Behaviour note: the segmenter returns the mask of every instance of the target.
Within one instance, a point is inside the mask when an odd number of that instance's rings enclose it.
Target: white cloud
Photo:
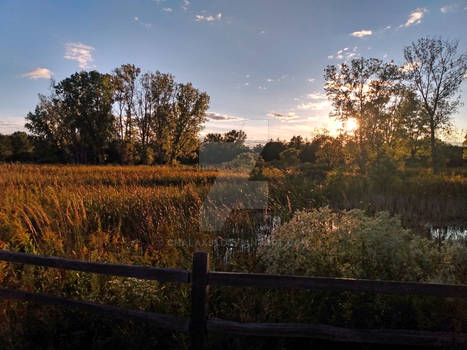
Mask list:
[[[440,10],[443,14],[450,13],[448,12],[453,12],[456,8],[458,6],[454,5],[448,5],[441,7]]]
[[[303,103],[297,106],[297,109],[302,110],[320,110],[327,109],[330,105],[328,101],[326,100],[322,100],[324,101],[311,102]]]
[[[65,53],[64,59],[74,60],[78,62],[80,68],[83,69],[94,68],[95,66],[90,64],[93,60],[92,53],[95,49],[94,47],[83,44],[79,42],[77,43],[73,42],[69,42],[65,44],[66,53]]]
[[[336,59],[340,60],[344,59],[345,61],[350,59],[357,55],[358,47],[356,46],[351,50],[353,51],[349,51],[349,48],[345,48],[337,51],[336,54],[330,55],[329,54],[328,59]]]
[[[6,133],[7,134],[12,133],[16,131],[23,131],[25,130],[24,125],[25,123],[24,118],[14,118],[19,120],[15,121],[7,120],[0,120],[0,129],[2,133]]]
[[[49,79],[51,78],[53,74],[49,69],[45,68],[40,68],[40,67],[27,72],[22,74],[21,77],[32,79]]]
[[[316,99],[320,100],[327,99],[326,95],[322,93],[309,93],[307,96],[307,98],[312,99]]]
[[[267,82],[272,82],[275,80],[271,78],[269,78],[268,77]]]
[[[244,119],[239,117],[223,114],[222,114],[215,112],[208,112],[204,115],[209,119],[215,121],[225,121],[238,120],[242,120]]]
[[[250,74],[246,74],[245,77],[245,78],[249,79],[250,78]]]
[[[204,21],[208,22],[219,21],[222,19],[222,15],[223,14],[219,13],[218,14],[214,16],[210,15],[209,16],[201,15],[197,15],[195,16],[195,20],[198,22]]]
[[[315,80],[315,78],[308,78],[307,81],[311,83],[313,83]]]
[[[152,26],[152,24],[150,23],[145,23],[140,20],[138,16],[135,16],[134,19],[134,21],[140,24],[146,28],[147,29],[151,28]]]
[[[330,105],[329,100],[328,102],[327,97],[324,93],[318,92],[314,92],[307,94],[306,98],[313,100],[313,101],[300,104],[297,107],[298,110],[322,110],[327,109]]]
[[[372,30],[363,30],[359,31],[356,31],[350,34],[350,35],[355,37],[362,38],[366,36],[369,36],[373,34]]]
[[[164,13],[165,12],[170,12],[168,13],[173,12],[173,9],[168,7],[167,8],[163,8]]]
[[[294,113],[283,113],[271,112],[266,115],[269,117],[275,118],[281,120],[289,120],[298,118],[298,116]]]
[[[188,10],[188,9],[190,5],[190,0],[183,0],[182,9],[186,10],[184,11]]]
[[[429,11],[425,8],[418,8],[411,12],[411,13],[408,20],[407,21],[404,25],[406,27],[408,27],[414,24],[420,24],[423,17],[426,12],[428,12]]]

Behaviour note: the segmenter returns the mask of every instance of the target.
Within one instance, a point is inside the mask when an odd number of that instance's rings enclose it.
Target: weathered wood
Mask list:
[[[95,273],[117,276],[130,277],[148,280],[155,280],[169,282],[189,283],[190,277],[190,272],[185,270],[150,267],[151,266],[139,266],[86,261],[47,256],[42,256],[10,251],[0,250],[0,260],[16,263],[20,263],[62,269]]]
[[[346,291],[363,292],[372,292],[384,294],[406,294],[427,295],[447,297],[467,297],[467,285],[457,285],[426,283],[387,281],[365,280],[355,279],[296,276],[241,273],[209,272],[208,277],[208,281],[209,285],[267,288],[305,289],[335,291],[336,292]]]
[[[61,297],[52,296],[39,293],[28,292],[10,289],[0,288],[0,297],[9,299],[13,299],[26,301],[49,305],[63,306],[75,308],[79,310],[126,320],[134,320],[150,322],[160,328],[183,332],[187,332],[189,328],[189,320],[175,316],[122,308],[106,305],[73,300]]]
[[[313,325],[309,324],[291,323],[244,323],[221,320],[208,320],[207,325],[208,331],[239,335],[254,336],[277,337],[295,337],[312,338],[343,342],[350,342],[374,344],[412,345],[423,346],[437,346],[444,345],[463,344],[467,343],[467,334],[463,333],[441,332],[433,332],[409,330],[375,329],[351,329],[319,324]]]
[[[201,350],[205,348],[206,338],[207,305],[208,284],[209,257],[207,252],[195,252],[193,257],[192,278],[192,288],[191,297],[192,305],[190,330],[191,334],[192,348],[194,350]]]

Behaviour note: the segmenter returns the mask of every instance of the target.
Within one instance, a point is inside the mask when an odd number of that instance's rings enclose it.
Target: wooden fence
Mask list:
[[[73,300],[65,298],[4,288],[0,288],[0,297],[34,302],[43,304],[74,307],[80,310],[127,320],[139,320],[151,322],[157,327],[175,331],[190,332],[193,350],[206,348],[207,331],[237,335],[276,337],[302,337],[322,339],[343,342],[429,346],[438,346],[460,344],[467,344],[467,333],[382,329],[349,329],[320,324],[282,323],[243,323],[224,320],[207,318],[208,294],[208,285],[223,286],[320,290],[339,292],[346,291],[379,293],[400,295],[404,294],[427,295],[442,297],[467,297],[467,285],[454,285],[422,283],[345,279],[240,273],[209,272],[208,254],[204,252],[194,253],[192,271],[83,261],[53,257],[47,257],[0,250],[0,261],[25,264],[62,269],[167,282],[191,284],[191,319],[169,315],[153,313]]]

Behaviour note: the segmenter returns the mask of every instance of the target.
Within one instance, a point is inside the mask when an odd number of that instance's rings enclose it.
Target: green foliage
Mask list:
[[[413,235],[402,227],[398,219],[390,216],[388,212],[379,212],[373,217],[368,217],[360,210],[356,209],[337,213],[326,207],[316,210],[296,212],[292,220],[282,226],[271,235],[271,244],[265,248],[264,263],[269,273],[292,274],[319,276],[350,277],[368,279],[427,281],[437,278],[439,267],[437,263],[440,259],[435,245],[429,240]]]
[[[205,120],[205,114],[209,105],[209,96],[193,87],[191,83],[183,84],[176,84],[172,75],[158,72],[141,74],[141,70],[133,65],[126,64],[116,69],[113,75],[103,74],[96,71],[76,73],[60,82],[53,85],[51,96],[39,96],[40,102],[33,113],[28,113],[26,127],[35,137],[36,143],[48,152],[37,151],[38,162],[49,161],[53,162],[91,164],[101,164],[111,162],[130,164],[174,163],[179,159],[192,157],[198,147],[197,136]]]

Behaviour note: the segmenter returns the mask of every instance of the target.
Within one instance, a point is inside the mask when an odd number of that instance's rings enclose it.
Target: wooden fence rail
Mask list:
[[[296,337],[313,338],[344,342],[430,346],[439,346],[459,344],[467,344],[467,334],[452,332],[433,332],[410,330],[382,329],[351,329],[319,324],[281,323],[245,323],[207,318],[208,296],[208,285],[219,286],[324,290],[338,292],[346,291],[397,294],[431,295],[441,297],[467,297],[467,285],[454,285],[427,283],[365,280],[257,274],[243,273],[209,272],[209,263],[208,254],[204,252],[194,253],[192,271],[183,270],[82,261],[55,257],[50,257],[0,250],[0,261],[25,264],[62,269],[166,282],[191,283],[191,315],[190,319],[180,317],[73,300],[65,298],[36,293],[0,288],[0,297],[33,302],[50,305],[73,307],[83,311],[124,319],[148,321],[157,327],[175,331],[190,332],[192,348],[196,350],[205,348],[207,332],[217,332],[238,335],[278,337]]]

